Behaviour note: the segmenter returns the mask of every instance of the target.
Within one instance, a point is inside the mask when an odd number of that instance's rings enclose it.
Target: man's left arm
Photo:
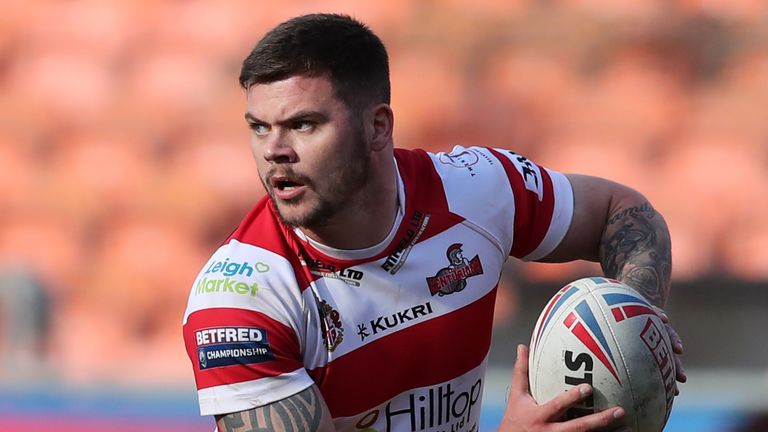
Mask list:
[[[671,266],[671,245],[669,231],[663,218],[643,196],[638,193],[632,193],[612,201],[601,239],[599,254],[601,266],[606,276],[619,280],[636,289],[655,305],[661,307],[665,306],[670,290]]]
[[[600,262],[605,276],[617,279],[633,287],[644,295],[656,306],[663,307],[669,295],[671,267],[671,246],[669,232],[663,217],[657,212],[643,195],[633,189],[602,178],[569,174],[568,178],[573,189],[574,201],[574,213],[570,228],[561,242],[550,254],[539,261],[546,262],[562,262],[580,259]]]
[[[562,262],[580,259],[600,262],[605,276],[616,279],[636,289],[656,306],[667,327],[676,354],[677,380],[685,383],[686,378],[679,356],[682,352],[682,343],[680,338],[670,326],[668,318],[661,308],[666,304],[670,291],[671,265],[671,245],[669,232],[665,220],[643,195],[633,189],[608,180],[589,176],[568,174],[568,178],[573,189],[574,201],[574,211],[571,225],[564,238],[554,251],[539,261],[548,262]]]

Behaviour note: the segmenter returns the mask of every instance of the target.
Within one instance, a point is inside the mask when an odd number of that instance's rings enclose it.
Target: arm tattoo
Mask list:
[[[615,278],[636,289],[655,305],[662,307],[668,297],[671,271],[671,249],[669,232],[663,219],[647,201],[643,205],[615,210],[608,218],[601,242],[600,253],[601,266],[606,276]]]
[[[318,431],[323,415],[322,401],[318,395],[316,388],[313,386],[295,395],[267,405],[249,410],[220,416],[216,416],[218,427],[221,432],[291,432]]]

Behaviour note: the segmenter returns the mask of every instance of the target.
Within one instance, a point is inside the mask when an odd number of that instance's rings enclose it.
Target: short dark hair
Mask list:
[[[239,79],[241,87],[248,89],[252,84],[270,83],[301,74],[314,75],[328,74],[337,97],[353,110],[359,110],[371,104],[390,103],[390,91],[388,56],[382,41],[364,24],[346,15],[330,14],[311,14],[293,18],[280,24],[265,35],[256,45],[243,63]]]

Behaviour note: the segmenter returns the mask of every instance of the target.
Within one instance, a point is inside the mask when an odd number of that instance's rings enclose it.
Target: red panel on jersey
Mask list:
[[[406,192],[406,216],[412,215],[415,210],[430,215],[430,220],[419,241],[423,241],[441,233],[464,221],[463,217],[450,212],[441,177],[438,173],[430,156],[424,151],[419,149],[413,150],[396,149],[395,154],[398,161]]]
[[[318,384],[333,417],[351,416],[378,405],[409,389],[442,383],[461,375],[478,366],[486,356],[490,347],[492,319],[496,292],[496,288],[470,305],[449,313],[391,334],[336,359],[327,366],[310,371],[310,375]],[[409,365],[404,369],[387,367],[388,364]]]
[[[515,204],[514,241],[510,255],[519,258],[525,257],[536,249],[545,237],[551,223],[554,207],[554,194],[552,181],[548,173],[543,167],[539,167],[542,182],[543,194],[541,201],[536,193],[527,189],[524,180],[512,161],[494,149],[488,150],[499,160],[504,168],[514,195]]]
[[[198,389],[274,376],[293,371],[302,367],[302,363],[298,338],[292,329],[260,312],[233,308],[213,308],[192,312],[183,328],[186,350],[192,363]]]
[[[233,239],[268,250],[289,260],[291,264],[299,286],[302,291],[308,287],[310,281],[316,279],[301,264],[296,252],[301,249],[291,228],[286,226],[280,221],[275,208],[269,196],[264,196],[241,222],[235,231],[228,237],[227,242]]]

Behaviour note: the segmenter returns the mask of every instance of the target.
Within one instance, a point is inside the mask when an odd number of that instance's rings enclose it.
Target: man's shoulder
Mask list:
[[[227,238],[222,242],[222,246],[228,244],[234,241],[243,244],[266,250],[279,255],[286,256],[292,254],[292,249],[289,244],[288,233],[287,229],[280,221],[272,207],[271,202],[266,195],[251,209]]]
[[[454,208],[456,202],[480,204],[490,201],[496,201],[500,198],[499,194],[510,185],[504,166],[506,162],[505,157],[498,150],[479,146],[464,146],[456,145],[449,151],[434,152],[417,149],[412,150],[396,149],[396,155],[400,171],[406,184],[416,185],[418,190],[430,190],[425,196],[429,197],[438,189],[444,194],[449,208]]]
[[[287,305],[291,304],[290,311],[298,310],[302,293],[308,285],[306,275],[302,272],[298,254],[287,248],[270,248],[277,251],[231,238],[214,252],[200,270],[191,287],[185,319],[185,323],[191,314],[206,310],[214,311],[224,308],[260,313],[275,318],[294,315],[285,311]],[[290,319],[283,319],[283,323],[291,323]]]
[[[217,248],[205,264],[197,278],[193,292],[200,294],[205,289],[206,293],[219,292],[218,288],[211,288],[220,280],[242,282],[250,284],[257,282],[262,285],[268,282],[272,285],[279,286],[291,285],[290,281],[304,282],[297,241],[288,228],[284,226],[271,208],[269,199],[265,197],[243,218],[237,227]],[[249,295],[255,295],[255,289]]]
[[[425,170],[434,171],[441,179],[454,178],[459,178],[469,181],[482,181],[483,178],[496,176],[504,171],[502,167],[503,158],[498,149],[479,146],[468,146],[456,145],[449,151],[429,151],[421,149],[395,149],[395,153],[398,163],[401,167],[401,171],[406,173],[423,174]]]

